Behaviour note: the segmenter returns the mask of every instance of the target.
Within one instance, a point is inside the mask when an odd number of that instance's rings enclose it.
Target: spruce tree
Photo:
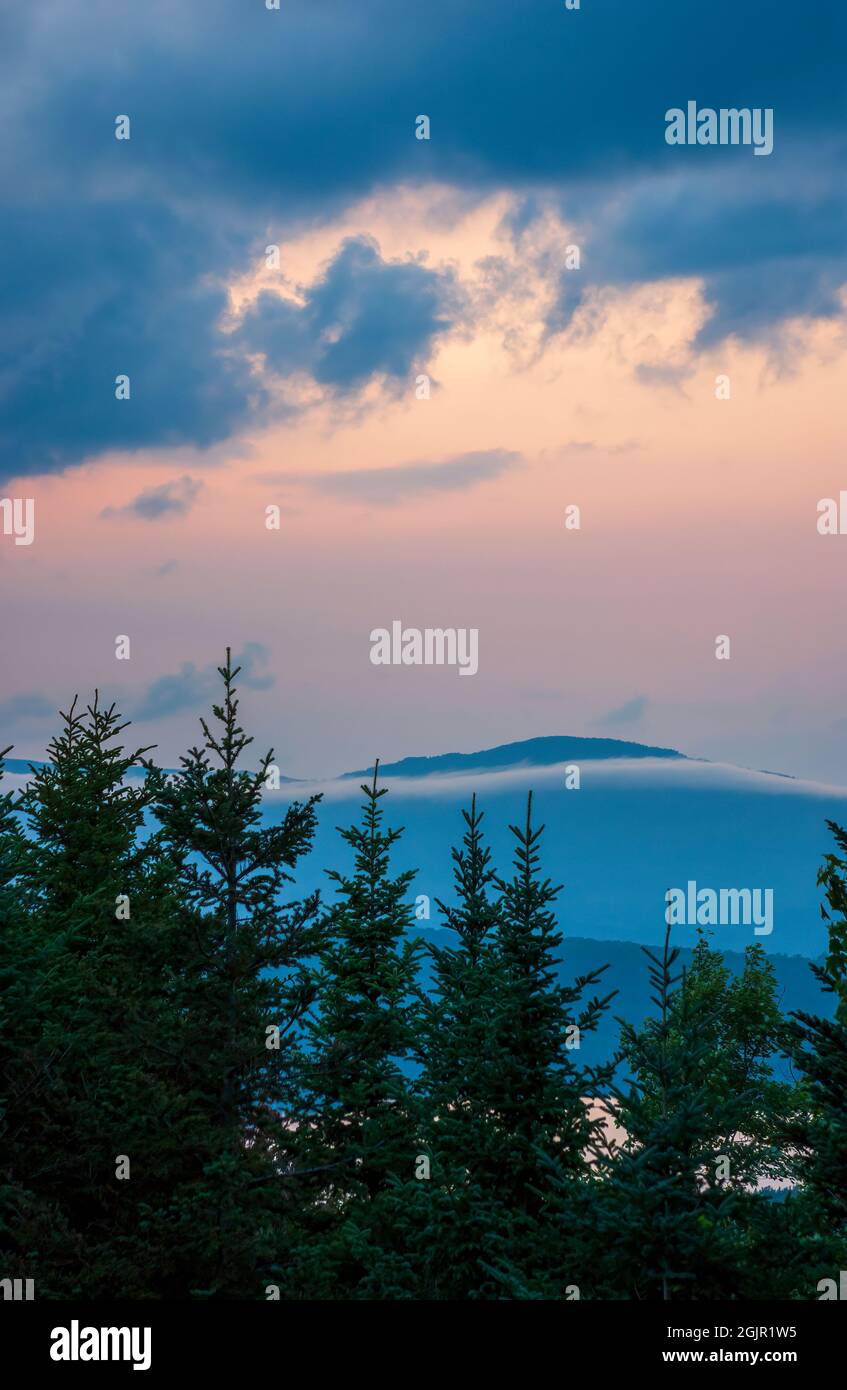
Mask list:
[[[847,831],[832,821],[827,822],[840,852],[827,854],[817,880],[825,891],[825,903],[820,910],[827,924],[828,942],[824,963],[810,966],[825,993],[833,998],[834,1010],[829,1017],[798,1011],[793,1014],[792,1057],[804,1080],[806,1104],[804,1115],[788,1130],[787,1141],[796,1159],[797,1173],[814,1216],[814,1230],[805,1243],[807,1279],[804,1295],[815,1299],[819,1280],[834,1279],[837,1286],[840,1270],[847,1268]]]
[[[32,838],[26,850],[27,949],[29,954],[28,1021],[17,1043],[15,1071],[29,1080],[15,1133],[16,1159],[37,1199],[21,1216],[17,1239],[42,1296],[147,1297],[156,1295],[165,1250],[143,1232],[148,1214],[162,1209],[181,1154],[166,1125],[176,1106],[169,1073],[157,1050],[169,1030],[160,987],[168,956],[168,873],[159,856],[156,839],[140,834],[152,791],[142,780],[128,778],[148,749],[126,750],[119,741],[124,728],[113,706],[103,707],[96,698],[82,710],[75,699],[48,751],[49,762],[33,771],[21,803]]]
[[[501,893],[496,947],[497,991],[495,1058],[491,1103],[499,1125],[499,1150],[485,1179],[508,1212],[508,1233],[501,1242],[502,1254],[492,1267],[505,1293],[513,1297],[565,1297],[583,1260],[582,1245],[568,1233],[578,1225],[576,1212],[591,1176],[590,1151],[601,1130],[601,1119],[591,1102],[608,1084],[609,1068],[583,1060],[583,1048],[615,993],[584,999],[585,992],[598,986],[606,966],[561,984],[558,966],[563,937],[551,907],[561,890],[540,873],[540,842],[544,827],[532,825],[532,796],[529,792],[524,825],[510,827],[516,842],[513,877],[510,881],[496,880]]]
[[[396,1185],[393,1193],[395,1246],[404,1252],[404,1264],[397,1255],[392,1264],[393,1287],[403,1296],[429,1300],[501,1297],[502,1287],[486,1266],[499,1255],[508,1218],[488,1177],[495,1167],[500,1144],[498,1119],[492,1107],[496,1058],[497,972],[493,938],[498,916],[497,902],[491,896],[495,873],[481,830],[482,818],[474,795],[470,810],[462,812],[465,828],[462,846],[452,850],[455,903],[436,902],[445,926],[454,938],[446,946],[424,943],[431,962],[430,980],[419,991],[421,1028],[417,1052],[420,1071],[415,1088],[419,1103],[422,1165]]]
[[[600,1181],[595,1209],[598,1250],[590,1274],[590,1296],[666,1300],[738,1297],[744,1253],[738,1218],[746,1198],[725,1178],[722,1151],[727,1137],[742,1133],[755,1098],[749,1087],[731,1094],[713,1084],[715,1004],[708,991],[691,986],[684,971],[674,974],[680,950],[671,947],[668,928],[661,956],[644,947],[657,1016],[648,1018],[640,1029],[621,1021],[622,1054],[630,1074],[629,1083],[612,1082],[609,1116],[621,1134],[608,1133],[600,1161]]]
[[[45,1232],[56,1225],[58,1213],[40,1202],[29,1186],[30,1165],[27,1151],[29,1096],[44,1079],[39,1046],[38,994],[40,979],[38,951],[24,899],[27,850],[13,793],[0,790],[0,1261],[4,1277],[34,1277],[35,1271],[28,1257],[31,1242],[39,1244],[35,1232],[39,1224]],[[0,752],[0,788],[5,771],[6,748]]]
[[[790,1167],[781,1147],[784,1129],[799,1102],[796,1086],[775,1076],[774,1066],[787,1047],[788,1029],[777,1000],[777,983],[774,969],[760,944],[745,947],[743,969],[734,976],[704,930],[699,928],[698,939],[685,972],[685,989],[671,991],[668,1004],[668,1050],[688,1048],[691,1017],[698,1016],[702,1083],[705,1089],[706,1108],[714,1122],[709,1132],[703,1132],[700,1142],[704,1163],[717,1153],[723,1157],[724,1183],[739,1190],[789,1177]],[[742,1128],[729,1132],[720,1128],[729,1113],[735,1113],[734,1098],[742,1093],[747,1101]],[[660,1086],[659,1076],[653,1076],[654,1087]]]
[[[421,1254],[419,1269],[428,1273],[427,1297],[458,1298],[500,1297],[500,1286],[486,1267],[500,1255],[507,1218],[496,1186],[489,1181],[500,1152],[500,1129],[496,1111],[499,975],[496,946],[499,905],[493,894],[496,874],[481,831],[482,815],[473,796],[470,810],[462,810],[465,830],[462,846],[452,850],[455,903],[437,902],[445,926],[456,940],[445,946],[427,945],[432,961],[432,986],[424,1001],[424,1049],[421,1088],[425,1101],[428,1146],[432,1164],[431,1181],[415,1194],[418,1208],[425,1207],[428,1218],[418,1243]]]
[[[584,1036],[593,1031],[613,995],[581,1002],[585,990],[598,984],[606,967],[593,971],[568,985],[559,982],[558,960],[563,939],[551,907],[562,889],[541,876],[539,843],[545,826],[532,826],[532,796],[529,792],[525,824],[509,827],[516,841],[513,878],[497,882],[502,894],[496,948],[501,987],[498,1010],[497,1109],[506,1147],[498,1163],[498,1179],[509,1190],[516,1206],[530,1212],[537,1207],[537,1151],[556,1157],[562,1168],[582,1173],[585,1149],[595,1129],[584,1100],[597,1092],[601,1074],[580,1061]]]
[[[339,832],[355,856],[351,873],[329,872],[338,897],[327,919],[327,941],[321,953],[318,1008],[307,1024],[309,1066],[304,1108],[298,1122],[299,1180],[312,1194],[312,1228],[290,1270],[289,1291],[296,1297],[391,1297],[393,1245],[391,1192],[413,1171],[419,1147],[419,1127],[406,1068],[416,1045],[417,1024],[414,995],[418,947],[406,937],[413,918],[407,894],[415,873],[390,874],[390,853],[403,831],[384,828],[382,801],[388,790],[377,786],[378,762],[371,783],[361,785],[365,797],[361,822]]]
[[[0,790],[0,926],[6,926],[19,910],[20,898],[20,886],[18,882],[24,867],[26,845],[15,804],[16,798],[12,792]],[[12,750],[10,746],[0,750],[0,788],[3,782],[7,755]]]
[[[802,1097],[798,1084],[777,1075],[776,1068],[788,1045],[788,1024],[779,1010],[775,970],[759,944],[746,946],[742,971],[733,975],[705,932],[700,931],[681,988],[671,992],[668,1013],[668,1053],[690,1051],[691,1019],[696,1019],[704,1121],[691,1136],[690,1158],[718,1180],[722,1189],[736,1194],[731,1226],[722,1228],[734,1241],[730,1291],[735,1298],[794,1297],[799,1275],[795,1238],[806,1222],[792,1192],[773,1187],[790,1179],[793,1164],[785,1142],[786,1129],[800,1112]],[[652,1094],[654,1108],[660,1104],[661,1075],[643,1075],[645,1099]]]
[[[174,776],[148,767],[162,843],[174,866],[179,903],[177,919],[182,942],[178,966],[167,982],[168,997],[181,1025],[171,1053],[180,1092],[191,1099],[185,1119],[194,1166],[174,1197],[170,1214],[173,1242],[180,1248],[183,1291],[199,1297],[263,1298],[269,1286],[278,1285],[298,1221],[300,1194],[290,1179],[294,1160],[294,1116],[300,1107],[302,1029],[316,993],[312,960],[321,942],[316,894],[301,901],[283,902],[298,861],[312,846],[318,797],[290,804],[280,820],[264,817],[263,800],[274,752],[268,751],[253,772],[240,765],[252,741],[240,724],[236,677],[229,647],[220,672],[223,700],[213,705],[212,720],[201,719],[203,743],[190,749]]]

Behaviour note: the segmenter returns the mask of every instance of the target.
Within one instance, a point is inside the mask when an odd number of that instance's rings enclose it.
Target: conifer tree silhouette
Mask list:
[[[628,1298],[669,1300],[714,1298],[738,1293],[742,1252],[735,1218],[743,1204],[743,1194],[721,1180],[716,1137],[741,1131],[753,1098],[749,1090],[722,1094],[710,1085],[708,1065],[711,1032],[714,1026],[714,1002],[707,993],[691,988],[684,971],[674,974],[680,950],[671,946],[668,927],[661,955],[642,947],[649,964],[651,1000],[657,1012],[638,1029],[621,1020],[622,1049],[631,1078],[628,1084],[612,1082],[613,1118],[623,1131],[622,1141],[608,1140],[596,1211],[599,1242],[593,1279],[598,1296],[609,1296],[609,1286],[618,1288]]]
[[[418,1147],[418,1126],[411,1089],[402,1067],[416,1046],[417,1024],[414,993],[418,947],[405,936],[413,918],[407,896],[414,872],[390,876],[390,855],[403,831],[383,827],[382,800],[388,789],[378,786],[378,761],[371,783],[361,785],[365,797],[361,822],[340,832],[354,856],[352,873],[328,872],[338,894],[327,921],[328,938],[321,953],[318,1009],[306,1025],[310,1055],[305,1109],[300,1121],[302,1177],[313,1185],[313,1235],[304,1245],[292,1277],[315,1296],[369,1296],[365,1284],[370,1252],[391,1249],[390,1204],[382,1201],[394,1182],[411,1173]]]
[[[27,1267],[26,1252],[30,1237],[36,1242],[60,1222],[60,1216],[32,1190],[28,1146],[35,1089],[44,1082],[45,1060],[39,1046],[39,951],[33,936],[31,917],[25,906],[27,843],[22,833],[15,794],[2,789],[6,757],[11,748],[0,751],[0,1261],[7,1277],[33,1277],[33,1268]]]
[[[410,1217],[422,1206],[417,1225],[418,1274],[426,1277],[426,1296],[449,1298],[501,1297],[501,1287],[485,1267],[499,1256],[507,1235],[508,1219],[490,1175],[496,1170],[501,1144],[499,1120],[495,1108],[497,1093],[499,980],[496,939],[499,910],[491,852],[483,840],[482,819],[474,794],[470,809],[462,811],[465,831],[461,847],[452,849],[455,902],[437,902],[445,926],[455,939],[445,946],[427,944],[432,963],[432,983],[421,995],[424,1020],[421,1087],[425,1100],[427,1144],[433,1167],[430,1183],[416,1183],[404,1207]]]
[[[284,1179],[294,1163],[292,1117],[298,1108],[302,1064],[300,1032],[316,991],[311,959],[320,945],[317,894],[287,904],[282,901],[299,859],[311,848],[319,796],[290,804],[279,821],[263,824],[261,802],[274,752],[267,752],[254,772],[239,765],[252,740],[240,725],[235,669],[229,647],[220,670],[223,700],[213,705],[213,721],[201,720],[204,741],[181,758],[181,770],[171,777],[147,765],[162,844],[174,864],[183,947],[179,971],[172,983],[173,1003],[182,1025],[176,1065],[182,1090],[192,1098],[191,1113],[194,1152],[202,1158],[193,1183],[180,1191],[174,1214],[197,1295],[249,1298],[263,1296],[264,1280],[274,1282],[290,1240],[297,1199]]]
[[[500,1296],[519,1298],[564,1297],[578,1259],[566,1229],[578,1224],[573,1211],[590,1176],[589,1155],[601,1123],[589,1102],[608,1082],[609,1067],[588,1061],[585,1047],[615,993],[584,996],[602,981],[605,965],[563,984],[559,965],[563,940],[552,908],[562,890],[541,874],[540,847],[544,826],[533,825],[532,792],[528,793],[525,822],[509,827],[516,843],[511,880],[495,879],[500,892],[495,950],[497,979],[492,1106],[498,1118],[500,1150],[486,1180],[507,1212],[500,1255],[488,1268],[500,1284]]]
[[[792,1014],[792,1057],[804,1080],[809,1103],[804,1117],[788,1131],[787,1142],[796,1159],[797,1173],[815,1209],[806,1248],[808,1276],[807,1297],[815,1297],[819,1279],[838,1278],[840,1270],[847,1268],[847,831],[832,820],[826,822],[838,845],[838,852],[826,855],[817,880],[826,892],[820,912],[827,925],[828,945],[824,963],[810,965],[825,994],[832,997],[835,1007],[831,1017],[799,1011]]]
[[[181,1146],[166,1124],[179,1108],[167,1064],[159,1050],[169,1035],[170,1021],[161,983],[167,969],[173,917],[168,866],[162,862],[156,837],[140,834],[153,791],[141,779],[128,776],[150,749],[126,750],[120,741],[125,727],[113,705],[103,706],[97,696],[83,709],[75,699],[48,749],[49,762],[34,770],[19,804],[32,835],[26,849],[26,900],[32,983],[26,1028],[31,1079],[25,1124],[16,1136],[41,1207],[54,1214],[54,1230],[47,1236],[35,1210],[33,1227],[21,1234],[33,1252],[28,1273],[36,1278],[42,1296],[152,1296],[167,1262],[168,1237],[160,1244],[169,1189],[183,1163]]]
[[[512,878],[496,874],[474,796],[453,859],[454,899],[437,904],[451,942],[426,947],[432,976],[424,988],[409,893],[414,872],[392,873],[392,854],[402,830],[385,828],[377,762],[358,823],[340,832],[354,859],[348,872],[330,871],[336,901],[322,909],[317,893],[290,901],[295,870],[315,836],[317,796],[277,813],[265,797],[272,752],[250,772],[230,649],[220,673],[224,694],[175,775],[153,766],[149,748],[124,747],[125,724],[112,706],[74,702],[22,794],[0,793],[0,1248],[5,1276],[36,1279],[39,1297],[264,1298],[269,1284],[291,1299],[817,1298],[818,1280],[837,1281],[847,1261],[847,831],[830,822],[838,846],[820,871],[830,943],[824,964],[811,967],[835,1006],[831,1017],[798,1011],[788,1026],[777,1008],[774,971],[759,947],[750,947],[736,978],[704,937],[683,972],[668,932],[661,953],[645,948],[654,1014],[637,1028],[621,1020],[621,1051],[611,1062],[592,1062],[591,1035],[611,998],[594,995],[602,969],[563,983],[562,938],[553,909],[560,890],[543,874],[531,793],[516,840]],[[777,1203],[754,1187],[789,1172],[799,1187]],[[779,1048],[788,1048],[801,1085],[776,1080],[772,1067]]]

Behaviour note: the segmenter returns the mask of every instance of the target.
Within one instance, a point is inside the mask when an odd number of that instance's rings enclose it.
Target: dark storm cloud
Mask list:
[[[302,306],[268,291],[262,292],[246,314],[238,337],[250,350],[265,353],[269,370],[284,373],[305,370],[320,384],[338,390],[356,389],[373,376],[403,379],[426,357],[436,337],[452,328],[461,303],[452,276],[412,261],[386,263],[373,239],[353,236],[345,241],[320,278],[307,289]]]
[[[532,224],[534,198],[558,197],[564,214],[587,228],[583,280],[561,282],[550,331],[566,329],[587,284],[626,284],[676,273],[703,275],[712,312],[703,342],[736,332],[755,337],[791,314],[829,315],[845,276],[843,167],[834,134],[844,128],[847,6],[822,0],[808,20],[793,0],[713,0],[707,7],[662,0],[596,0],[575,13],[550,0],[430,0],[425,8],[389,0],[286,0],[279,13],[239,0],[157,0],[117,8],[111,0],[66,0],[6,10],[0,20],[0,169],[7,205],[0,242],[4,328],[0,372],[0,476],[55,471],[103,451],[192,443],[205,448],[262,419],[269,399],[243,357],[249,337],[267,342],[272,369],[309,371],[331,391],[357,390],[371,374],[396,381],[455,317],[430,270],[380,265],[361,248],[348,248],[299,312],[263,297],[238,341],[219,332],[226,277],[244,272],[262,238],[329,218],[359,196],[399,181],[446,180],[471,196],[502,187],[526,196],[513,230]],[[692,99],[703,105],[774,108],[774,155],[756,160],[748,149],[676,149],[664,143],[664,111]],[[112,383],[119,372],[131,376],[132,400],[116,402]],[[114,140],[114,120],[121,113],[132,117],[132,140]],[[414,139],[414,120],[422,112],[433,121],[430,142]]]
[[[4,328],[0,358],[0,476],[56,471],[108,449],[132,450],[159,444],[208,446],[235,431],[263,396],[242,357],[232,353],[216,325],[228,302],[223,289],[203,282],[209,268],[235,259],[237,245],[160,206],[107,202],[77,206],[57,205],[39,210],[15,208],[0,221],[0,258]],[[130,377],[130,399],[115,399],[116,376]]]
[[[576,215],[586,252],[580,272],[563,272],[548,324],[553,333],[567,328],[591,285],[627,286],[651,280],[688,276],[703,277],[710,314],[699,335],[699,346],[708,346],[734,333],[749,339],[765,335],[785,318],[796,315],[826,318],[842,312],[837,290],[847,282],[847,197],[839,183],[821,177],[821,172],[835,156],[830,147],[816,167],[805,167],[798,149],[762,162],[766,167],[754,177],[737,169],[704,169],[699,173],[689,165],[675,177],[654,178],[609,192],[600,191],[556,204],[563,215]],[[534,208],[527,216],[531,219],[541,211]]]

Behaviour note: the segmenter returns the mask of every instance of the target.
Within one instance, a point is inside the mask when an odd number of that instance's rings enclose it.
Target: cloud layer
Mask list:
[[[265,481],[301,486],[346,500],[385,506],[399,505],[408,500],[430,494],[465,491],[481,483],[498,477],[521,464],[521,456],[514,451],[497,449],[484,451],[472,451],[437,462],[414,462],[383,468],[365,468],[315,473],[293,472],[262,475]]]
[[[663,1],[604,0],[575,13],[544,0],[497,6],[482,0],[431,0],[424,24],[415,8],[374,0],[363,10],[340,0],[288,0],[279,12],[230,0],[207,0],[202,9],[161,0],[116,11],[106,0],[19,7],[3,17],[3,127],[17,133],[0,157],[8,204],[0,237],[6,322],[0,368],[0,476],[54,472],[104,452],[191,444],[205,449],[265,420],[276,399],[272,378],[301,373],[332,394],[356,393],[373,380],[396,385],[422,364],[442,336],[470,321],[460,286],[446,269],[383,259],[375,243],[362,237],[343,243],[319,279],[293,301],[264,290],[234,335],[222,331],[231,280],[247,273],[269,239],[283,241],[306,224],[326,225],[359,198],[397,185],[447,184],[471,201],[503,188],[515,196],[513,234],[525,239],[541,209],[553,203],[585,244],[581,279],[550,265],[550,334],[565,332],[593,287],[629,285],[679,275],[702,277],[711,312],[699,335],[703,347],[734,333],[759,338],[791,316],[829,317],[841,311],[847,221],[842,146],[846,99],[841,57],[847,46],[847,11],[840,0],[821,0],[811,24],[800,21],[794,0],[744,7],[722,0],[701,8]],[[687,101],[773,108],[777,143],[772,157],[753,160],[749,150],[670,148],[664,142],[664,111]],[[415,118],[424,112],[431,118],[431,140],[415,140]],[[131,400],[115,400],[116,375],[131,377]],[[131,140],[115,140],[115,118],[130,116]],[[264,353],[271,380],[256,371],[251,353]]]
[[[163,518],[187,515],[202,490],[203,483],[186,475],[180,478],[145,490],[130,502],[118,508],[106,507],[101,514],[105,518],[125,516],[154,522]]]

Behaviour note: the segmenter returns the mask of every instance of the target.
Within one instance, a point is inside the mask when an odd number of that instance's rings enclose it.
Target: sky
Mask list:
[[[512,0],[430,0],[424,7],[391,0],[203,0],[47,0],[0,11],[0,310],[0,497],[35,504],[32,544],[0,531],[0,739],[19,757],[42,757],[60,708],[97,687],[118,704],[167,766],[195,740],[227,644],[242,662],[243,715],[289,776],[321,778],[370,763],[561,733],[633,739],[720,761],[847,785],[846,535],[819,534],[819,503],[847,491],[844,426],[847,391],[847,187],[845,172],[847,10],[836,0],[805,10],[787,0],[714,0],[706,7],[659,0]],[[373,665],[371,633],[398,620],[407,628],[476,629],[479,669],[466,679],[455,665]],[[758,158],[750,145],[668,145],[666,111],[688,105],[773,111],[773,153]],[[716,639],[729,637],[729,659],[716,659]]]

